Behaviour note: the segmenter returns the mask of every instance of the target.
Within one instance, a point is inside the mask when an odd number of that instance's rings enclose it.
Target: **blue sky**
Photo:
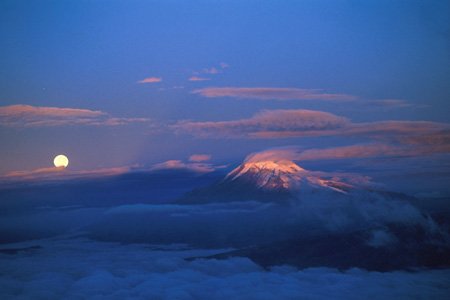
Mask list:
[[[64,153],[69,157],[71,170],[89,170],[127,166],[148,167],[169,160],[179,160],[186,164],[192,154],[209,154],[211,165],[236,164],[250,153],[278,147],[293,146],[303,150],[334,149],[336,153],[344,151],[346,159],[363,159],[367,162],[377,158],[404,157],[407,166],[412,158],[443,166],[448,166],[450,72],[449,1],[115,1],[0,1],[0,32],[1,46],[0,95],[1,174],[50,167],[54,155]],[[350,151],[355,145],[373,147],[358,154]],[[328,113],[333,118],[344,118],[345,122],[337,124],[321,113]],[[379,121],[409,121],[405,124],[391,123],[380,125]],[[48,108],[82,109],[64,112]],[[146,78],[154,82],[138,83]],[[373,148],[385,150],[371,152]]]

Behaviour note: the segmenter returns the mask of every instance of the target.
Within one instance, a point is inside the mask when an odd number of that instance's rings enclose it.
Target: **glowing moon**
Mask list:
[[[54,163],[55,167],[62,167],[66,168],[68,166],[69,162],[68,158],[64,155],[60,154],[62,155],[57,155],[54,159]]]

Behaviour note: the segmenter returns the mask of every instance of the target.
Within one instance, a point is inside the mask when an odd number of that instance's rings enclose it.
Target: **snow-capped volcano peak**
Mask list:
[[[262,161],[247,161],[230,172],[223,181],[227,182],[242,181],[250,183],[263,190],[295,190],[309,188],[325,188],[334,190],[340,192],[344,192],[352,186],[335,180],[325,180],[314,175],[314,173],[302,168],[292,161],[288,160],[264,160]]]
[[[305,175],[306,171],[293,162],[288,160],[281,160],[277,161],[271,160],[265,160],[267,161],[246,162],[241,165],[229,173],[225,179],[226,180],[234,181],[240,179],[251,182],[260,188],[271,190],[276,189],[290,189],[298,184],[296,183]]]
[[[280,161],[264,161],[250,162],[246,162],[233,170],[227,175],[227,179],[229,177],[233,180],[238,177],[249,172],[253,173],[258,172],[264,171],[268,171],[273,173],[273,175],[278,175],[283,173],[290,174],[294,174],[299,172],[306,171],[300,167],[292,161],[284,160]]]

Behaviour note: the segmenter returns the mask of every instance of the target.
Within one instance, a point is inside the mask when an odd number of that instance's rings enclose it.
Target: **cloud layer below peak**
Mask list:
[[[165,251],[153,249],[147,245],[120,245],[112,243],[100,243],[88,240],[52,240],[35,242],[40,248],[33,252],[34,259],[30,259],[30,253],[0,256],[0,291],[5,298],[48,299],[74,298],[131,299],[314,299],[370,299],[374,298],[393,299],[445,299],[448,293],[448,282],[449,270],[424,270],[416,272],[370,272],[359,269],[344,271],[326,268],[298,269],[286,266],[275,267],[269,270],[264,270],[247,258],[232,258],[224,260],[202,259],[187,261],[183,258],[218,253],[213,250],[181,250],[176,248]]]

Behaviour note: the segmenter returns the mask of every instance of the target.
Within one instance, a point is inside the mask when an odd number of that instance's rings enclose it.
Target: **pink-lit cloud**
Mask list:
[[[192,81],[208,81],[212,79],[209,78],[196,76],[192,76],[187,80]]]
[[[346,118],[322,111],[302,110],[264,110],[249,118],[226,121],[207,121],[199,122],[187,120],[178,122],[171,127],[180,133],[186,133],[201,137],[221,138],[226,137],[269,138],[289,138],[315,136],[356,136],[380,140],[402,140],[406,142],[409,138],[411,144],[415,139],[426,140],[434,143],[449,144],[450,124],[426,121],[381,121],[354,123]]]
[[[189,157],[189,161],[194,162],[200,162],[207,161],[211,159],[211,155],[207,154],[194,154]]]
[[[195,89],[192,93],[200,95],[207,98],[228,97],[246,99],[269,100],[315,100],[338,101],[347,101],[357,99],[353,95],[333,93],[326,93],[319,89],[282,88],[264,87],[210,87],[196,90]]]
[[[297,153],[296,159],[305,161],[306,160],[321,160],[336,159],[359,158],[376,157],[381,156],[409,156],[413,154],[410,149],[403,147],[377,143],[375,144],[370,144],[354,145],[337,147],[321,149],[308,149]]]
[[[196,159],[186,163],[180,160],[169,160],[162,163],[156,164],[149,168],[144,168],[137,166],[127,166],[95,169],[89,170],[71,170],[70,168],[56,167],[49,167],[30,170],[12,171],[0,176],[0,185],[14,184],[18,182],[48,182],[69,180],[101,178],[121,175],[134,172],[151,172],[161,170],[187,170],[198,173],[209,173],[227,166],[221,165],[215,165],[205,162],[207,155],[201,154],[190,156]]]
[[[82,117],[95,117],[105,115],[105,113],[101,111],[97,111],[85,109],[69,108],[45,107],[39,107],[27,105],[22,105],[13,105],[0,107],[0,117],[18,116],[25,115],[36,115],[54,117],[60,116],[61,117],[69,116]]]
[[[358,123],[354,123],[347,119],[336,115],[320,111],[300,110],[265,110],[249,118],[227,121],[203,122],[181,121],[171,127],[178,133],[185,133],[204,138],[244,138],[265,139],[310,137],[327,136],[356,137],[363,140],[366,144],[326,149],[315,149],[302,152],[301,159],[309,160],[316,159],[329,159],[383,156],[408,156],[450,153],[450,124],[425,121],[381,121]]]
[[[150,169],[153,170],[187,170],[199,173],[207,173],[215,171],[218,167],[219,168],[224,166],[215,166],[209,163],[193,162],[186,163],[180,160],[169,160],[164,162],[156,164]]]
[[[379,140],[393,140],[406,139],[406,137],[420,136],[425,135],[435,135],[442,136],[442,134],[450,129],[450,125],[445,123],[422,121],[376,121],[374,122],[355,123],[349,122],[344,126],[343,126],[334,130],[318,131],[280,130],[259,130],[250,135],[250,137],[257,138],[292,138],[310,136],[356,136],[376,139]]]
[[[288,160],[295,161],[334,160],[345,159],[385,157],[413,157],[434,154],[450,153],[450,145],[443,145],[423,144],[419,146],[416,145],[402,144],[368,143],[370,144],[359,144],[327,148],[320,148],[304,149],[295,146],[279,148],[274,148],[251,154],[247,156],[246,160],[250,162],[270,160],[273,161]]]
[[[68,169],[61,167],[49,167],[47,168],[41,168],[33,170],[13,171],[6,174],[0,177],[0,182],[4,183],[11,181],[51,181],[68,180],[72,179],[105,177],[110,176],[114,176],[126,173],[132,169],[129,167],[123,167],[105,168],[89,170],[80,170],[76,171]]]
[[[276,161],[274,162],[286,160],[293,161],[298,160],[299,152],[302,150],[298,147],[292,146],[291,147],[275,148],[269,149],[262,151],[249,154],[246,158],[244,162],[249,162],[270,161]]]
[[[307,110],[266,110],[256,114],[251,118],[229,121],[207,122],[203,122],[181,121],[172,126],[177,132],[183,132],[202,137],[254,137],[257,133],[266,131],[275,132],[294,131],[299,133],[303,132],[304,136],[321,134],[347,126],[349,121],[345,118],[324,112]]]
[[[403,154],[402,150],[404,149],[383,144],[364,144],[360,145],[355,145],[317,149],[309,149],[303,150],[302,148],[294,146],[268,149],[260,152],[253,153],[247,156],[246,160],[247,162],[268,161],[276,161],[285,160],[298,161],[321,160],[335,159],[358,158],[380,156],[385,156]]]
[[[138,83],[143,83],[141,84],[148,83],[157,83],[162,81],[162,78],[160,77],[148,77],[142,80],[138,81]]]
[[[63,126],[74,125],[97,126],[114,126],[123,125],[131,123],[136,123],[149,122],[150,120],[146,118],[123,118],[113,117],[106,113],[101,111],[84,109],[72,108],[44,107],[39,107],[27,105],[12,105],[0,107],[0,126],[17,127],[40,127]]]
[[[436,132],[446,131],[450,129],[450,125],[445,123],[434,122],[426,121],[400,121],[393,120],[389,121],[382,121],[358,123],[353,123],[347,128],[341,134],[352,135],[366,135],[377,136],[381,138],[390,136],[389,135],[395,134],[399,136],[406,134],[418,135],[425,134],[438,133]]]

